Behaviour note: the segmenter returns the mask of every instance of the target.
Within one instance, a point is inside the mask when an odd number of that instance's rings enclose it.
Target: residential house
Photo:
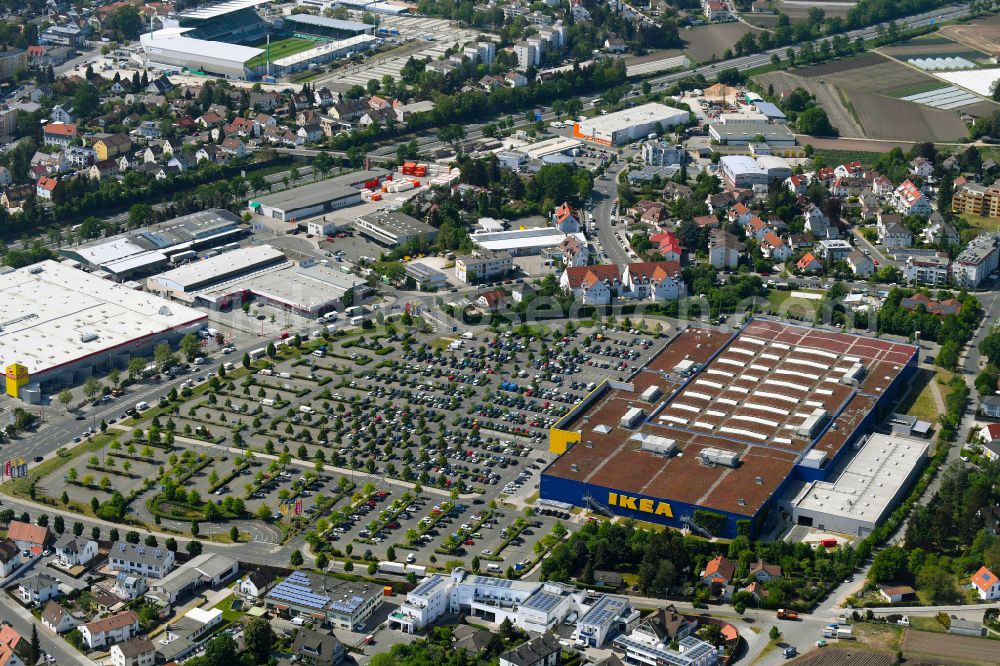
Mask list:
[[[875,270],[874,262],[866,255],[856,250],[849,253],[845,260],[850,267],[855,276],[861,278],[866,278],[870,277],[874,274]]]
[[[660,261],[656,262],[641,262],[628,264],[625,268],[622,278],[623,296],[640,300],[675,300],[685,295],[686,286],[680,274],[680,265],[673,261]]]
[[[796,262],[796,266],[800,272],[818,272],[823,270],[823,264],[811,253],[807,253]]]
[[[0,627],[0,666],[25,666],[27,641],[23,640],[19,633],[9,624],[2,624]]]
[[[150,164],[151,163],[159,163],[163,158],[163,147],[159,144],[149,144],[142,153],[144,163]]]
[[[52,123],[69,124],[73,123],[76,118],[73,108],[63,105],[56,105],[51,112],[49,117]]]
[[[349,99],[334,104],[328,109],[327,113],[331,118],[342,121],[351,121],[359,119],[369,110],[369,106],[364,100],[358,99]]]
[[[156,139],[162,137],[162,131],[158,122],[151,120],[147,120],[141,122],[135,131],[142,137],[148,139]]]
[[[799,195],[803,195],[807,192],[808,186],[808,181],[805,176],[793,175],[785,180],[785,186],[793,193]]]
[[[696,216],[691,219],[700,229],[708,229],[720,227],[720,220],[714,215],[705,215],[703,216]]]
[[[315,105],[321,108],[325,108],[331,106],[338,101],[339,95],[336,95],[328,88],[324,86],[314,91],[314,101]]]
[[[53,600],[49,600],[45,605],[41,613],[41,620],[44,627],[57,634],[63,634],[76,628],[81,622],[67,611],[57,602]]]
[[[193,152],[187,151],[178,151],[170,157],[166,166],[175,168],[180,172],[197,166],[197,160]]]
[[[988,601],[992,601],[1000,599],[1000,579],[983,565],[971,578],[972,587],[981,600]]]
[[[14,541],[8,538],[2,538],[0,541],[0,580],[5,579],[11,575],[20,567],[22,562],[20,554],[21,550]]]
[[[752,582],[743,589],[743,590],[751,594],[754,598],[758,602],[769,596],[769,592],[763,586],[763,585],[756,580]]]
[[[9,523],[7,531],[7,538],[14,541],[18,548],[24,551],[29,551],[33,554],[38,555],[46,548],[52,538],[48,528],[16,520],[14,520]]]
[[[60,565],[69,568],[86,564],[96,557],[98,550],[98,545],[96,541],[74,536],[67,531],[55,542],[55,553]]]
[[[682,260],[684,252],[676,235],[672,232],[668,230],[653,235],[649,238],[650,242],[656,245],[664,261],[671,262],[679,264]]]
[[[504,75],[503,80],[504,84],[509,87],[514,88],[524,87],[527,86],[528,82],[527,78],[519,72],[513,71],[509,71]]]
[[[915,596],[915,591],[911,586],[905,585],[879,585],[878,587],[880,596],[888,603],[899,603]]]
[[[626,52],[628,48],[625,40],[619,37],[608,37],[604,43],[604,48],[610,53],[622,53]]]
[[[916,185],[911,180],[907,180],[894,190],[892,202],[895,209],[905,215],[917,215],[926,216],[930,215],[933,210],[928,200]]]
[[[43,143],[46,145],[52,145],[62,147],[68,146],[77,136],[77,126],[73,123],[51,123],[44,126],[43,131]]]
[[[573,294],[574,298],[587,305],[605,305],[610,304],[612,298],[621,292],[622,285],[617,265],[610,265],[597,265],[578,267],[567,267],[560,278],[560,285],[563,290]]]
[[[324,136],[321,126],[317,123],[313,123],[302,126],[296,131],[296,135],[305,141],[303,142],[310,143],[321,140]]]
[[[335,666],[344,660],[347,652],[341,642],[334,636],[328,633],[323,633],[305,628],[300,628],[293,642],[291,651],[295,657],[295,661],[310,666]]]
[[[894,188],[891,180],[885,176],[877,173],[871,180],[870,189],[877,197],[890,197]]]
[[[134,638],[127,641],[113,645],[110,651],[112,666],[155,666],[157,654],[152,644],[147,638]]]
[[[758,241],[762,241],[767,233],[772,231],[764,221],[759,217],[755,215],[751,215],[744,226],[744,230],[747,236],[753,238]]]
[[[63,149],[63,154],[70,165],[72,169],[80,170],[88,167],[97,161],[96,157],[96,152],[90,148],[72,145]]]
[[[683,615],[677,612],[676,607],[671,604],[657,610],[641,619],[633,630],[633,634],[636,638],[668,643],[674,640],[680,640],[692,634],[697,626],[697,620],[690,620]]]
[[[768,563],[760,559],[749,566],[749,576],[753,578],[760,583],[765,583],[782,578],[782,568],[778,565]]]
[[[502,653],[499,657],[499,666],[556,666],[559,662],[561,655],[562,647],[558,637],[554,633],[549,632],[532,639],[510,651]]]
[[[131,138],[125,134],[114,134],[99,138],[92,142],[92,147],[96,154],[98,161],[106,160],[116,158],[126,153],[130,150],[132,145]]]
[[[908,228],[898,221],[898,216],[884,215],[879,218],[877,227],[878,231],[878,239],[887,249],[906,248],[912,246],[912,235]]]
[[[565,202],[559,206],[555,210],[552,217],[552,222],[558,229],[564,233],[580,233],[581,227],[579,211],[572,206],[567,202]]]
[[[926,244],[948,246],[957,245],[960,241],[960,237],[957,231],[952,225],[945,221],[938,211],[934,211],[928,219],[928,225],[924,230],[922,234],[923,240]]]
[[[79,629],[85,646],[89,649],[102,648],[109,645],[126,641],[138,634],[140,628],[137,616],[133,611],[128,610],[100,619],[80,625]]]
[[[130,601],[142,597],[149,589],[145,579],[141,576],[128,574],[121,572],[117,574],[114,584],[111,588],[111,593],[123,600]]]
[[[720,555],[708,562],[705,568],[700,574],[700,578],[703,583],[711,585],[721,584],[728,585],[732,580],[737,566],[725,556]]]
[[[919,157],[919,156],[910,161],[909,173],[917,177],[927,180],[933,176],[934,166],[933,162],[923,157]]]
[[[11,172],[6,167],[0,166],[0,186],[5,187],[11,185],[13,182],[13,178]]]
[[[100,181],[120,174],[120,167],[119,162],[114,159],[99,161],[90,167],[87,171],[87,175],[90,179]]]
[[[108,566],[111,571],[131,573],[137,573],[150,578],[161,578],[171,571],[174,565],[174,553],[166,548],[160,548],[128,543],[123,541],[119,541],[112,544],[108,557]]]
[[[280,104],[280,96],[274,92],[250,92],[249,104],[251,108],[263,111],[272,111]]]
[[[173,84],[164,74],[155,79],[151,80],[146,87],[146,92],[163,95],[173,89]]]
[[[979,411],[981,415],[992,418],[1000,418],[1000,396],[992,395],[988,395],[986,396],[982,396],[979,400]]]
[[[220,147],[223,153],[235,158],[244,158],[248,153],[247,146],[242,140],[236,137],[227,137],[222,143]]]
[[[958,314],[961,310],[961,302],[953,298],[942,300],[934,300],[922,293],[916,293],[911,296],[902,298],[899,305],[908,310],[915,311],[921,307],[927,312],[934,315],[942,317],[951,314]]]
[[[59,586],[59,581],[43,573],[37,573],[20,580],[18,587],[18,596],[22,603],[29,606],[41,604],[60,595]]]
[[[512,290],[512,299],[517,303],[525,302],[535,294],[536,289],[527,282],[521,282],[514,286]]]
[[[838,235],[836,228],[831,226],[829,220],[822,210],[810,203],[804,212],[805,224],[805,229],[811,233],[814,238],[836,238]]]
[[[836,178],[829,188],[832,196],[842,198],[855,197],[860,195],[864,190],[868,189],[868,182],[863,178],[856,176],[840,177]]]
[[[558,251],[561,256],[564,266],[586,266],[589,261],[589,249],[587,244],[574,235],[567,235],[566,237],[558,247]]]
[[[863,173],[864,169],[863,165],[858,161],[855,161],[841,164],[834,168],[833,173],[834,177],[848,177]]]
[[[881,200],[870,189],[863,192],[859,195],[860,212],[863,220],[869,220],[874,219],[881,210]]]
[[[22,209],[24,205],[30,197],[35,195],[35,187],[31,185],[22,185],[24,186],[7,187],[0,195],[0,204],[9,211],[14,212]]]
[[[498,312],[506,310],[508,306],[507,296],[504,291],[499,289],[482,292],[477,299],[477,304],[483,309],[490,312]]]
[[[225,122],[225,118],[215,113],[210,111],[198,117],[196,121],[202,128],[209,129],[223,125]]]
[[[252,598],[260,598],[276,582],[276,578],[273,572],[269,569],[260,568],[254,571],[237,582],[237,590],[243,595]]]
[[[763,255],[777,262],[785,262],[792,256],[792,249],[782,239],[769,230],[764,236],[760,243],[760,248]]]
[[[225,162],[226,156],[218,146],[214,144],[206,144],[201,146],[195,154],[196,159],[198,162],[207,161],[214,163]]]

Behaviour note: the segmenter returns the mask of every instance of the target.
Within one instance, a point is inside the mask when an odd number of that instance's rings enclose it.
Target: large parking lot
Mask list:
[[[444,338],[397,321],[330,339],[315,333],[308,340],[277,339],[271,356],[263,355],[244,368],[237,355],[210,357],[204,366],[180,366],[173,371],[188,376],[179,393],[171,392],[147,412],[120,414],[100,449],[83,454],[38,484],[38,491],[57,498],[65,487],[70,501],[85,504],[95,495],[103,502],[116,489],[129,501],[128,512],[143,522],[186,532],[192,520],[200,520],[200,532],[220,538],[235,524],[244,539],[277,543],[306,533],[314,551],[327,550],[334,566],[342,566],[348,555],[370,561],[393,558],[426,566],[479,557],[481,570],[496,573],[531,563],[538,555],[537,542],[550,534],[557,522],[577,519],[571,513],[536,503],[539,472],[553,459],[547,450],[547,430],[603,379],[624,379],[663,345],[654,334],[594,327],[577,330],[533,328],[485,330]],[[72,466],[75,483],[63,483]]]

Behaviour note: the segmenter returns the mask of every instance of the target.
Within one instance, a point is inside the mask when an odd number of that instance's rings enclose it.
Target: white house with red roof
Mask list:
[[[51,538],[51,534],[48,529],[49,528],[15,520],[10,522],[7,533],[7,537],[15,542],[15,543],[22,551],[28,550],[37,555],[43,551]]]
[[[806,253],[796,264],[798,269],[803,272],[810,272],[822,270],[823,266],[821,262],[811,253]]]
[[[560,285],[563,290],[573,294],[574,298],[585,304],[594,305],[605,305],[610,304],[612,297],[622,291],[622,284],[617,265],[597,265],[577,267],[569,267],[565,270],[560,278]]]
[[[791,257],[792,253],[791,247],[772,231],[767,231],[760,242],[760,248],[763,255],[779,262],[787,261]]]
[[[854,161],[841,164],[834,168],[833,172],[835,177],[850,177],[862,173],[864,169],[863,165],[858,161]]]
[[[770,227],[759,217],[753,214],[744,225],[744,231],[748,237],[752,237],[758,241],[761,241],[767,233],[771,231]]]
[[[730,583],[735,573],[736,567],[734,563],[724,556],[720,555],[707,563],[705,569],[701,573],[701,581],[707,584],[720,584],[725,585]]]
[[[581,228],[579,212],[567,202],[565,202],[555,209],[553,216],[553,222],[556,227],[564,233],[579,233]]]
[[[48,200],[51,200],[54,192],[59,185],[59,181],[53,178],[46,176],[41,176],[36,183],[36,195],[40,198]]]
[[[806,193],[808,186],[808,181],[806,177],[801,175],[793,175],[785,180],[786,187],[793,193],[799,195],[803,195]]]
[[[674,233],[668,230],[656,234],[650,237],[650,242],[656,244],[660,253],[663,257],[663,261],[670,262],[680,263],[683,255],[683,250],[678,239]]]
[[[683,296],[686,292],[686,287],[680,272],[680,264],[673,261],[661,261],[659,262],[638,262],[627,265],[623,273],[622,284],[625,289],[624,296],[640,300],[675,300]]]
[[[991,601],[1000,599],[1000,579],[992,572],[983,565],[972,577],[971,582],[973,587],[981,600]]]
[[[928,216],[934,211],[927,199],[917,186],[911,180],[906,180],[894,191],[892,196],[894,209],[905,215],[915,215]]]

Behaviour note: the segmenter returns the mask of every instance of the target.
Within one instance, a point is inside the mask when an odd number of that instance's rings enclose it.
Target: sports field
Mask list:
[[[272,62],[280,58],[295,54],[312,48],[318,45],[317,41],[296,37],[292,37],[284,39],[278,40],[273,40],[270,45],[270,56]],[[248,67],[252,68],[264,65],[266,62],[266,53],[267,45],[266,40],[252,45],[257,48],[266,49],[264,53],[250,60],[246,63]]]

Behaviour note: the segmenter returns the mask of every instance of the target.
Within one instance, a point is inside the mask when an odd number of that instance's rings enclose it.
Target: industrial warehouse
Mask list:
[[[573,136],[580,139],[607,146],[619,145],[645,137],[652,132],[659,132],[673,126],[686,123],[690,118],[690,111],[669,107],[659,103],[652,102],[605,115],[585,119],[573,124]]]
[[[0,356],[10,379],[12,363],[19,367],[17,385],[13,388],[8,378],[7,392],[29,402],[40,403],[43,391],[50,394],[56,388],[78,384],[96,369],[125,368],[131,356],[150,355],[157,343],[172,342],[203,327],[208,319],[206,315],[183,305],[106,280],[68,265],[49,260],[22,269],[10,270],[0,275]]]
[[[738,531],[758,535],[780,499],[794,482],[801,485],[792,515],[801,524],[835,526],[855,534],[866,534],[914,477],[927,450],[894,435],[892,448],[879,438],[865,441],[917,368],[918,347],[856,335],[824,331],[766,320],[752,320],[735,334],[693,327],[680,332],[646,365],[624,382],[607,381],[596,389],[550,429],[550,451],[560,456],[542,472],[540,498],[586,507],[610,515],[621,515],[675,527],[686,527],[699,534],[735,537]],[[841,472],[849,452],[860,447],[854,458],[866,460],[863,474],[851,466]],[[818,499],[830,487],[847,499],[834,506]],[[848,501],[870,509],[851,513],[843,505]],[[911,452],[905,456],[885,453],[887,449]]]

